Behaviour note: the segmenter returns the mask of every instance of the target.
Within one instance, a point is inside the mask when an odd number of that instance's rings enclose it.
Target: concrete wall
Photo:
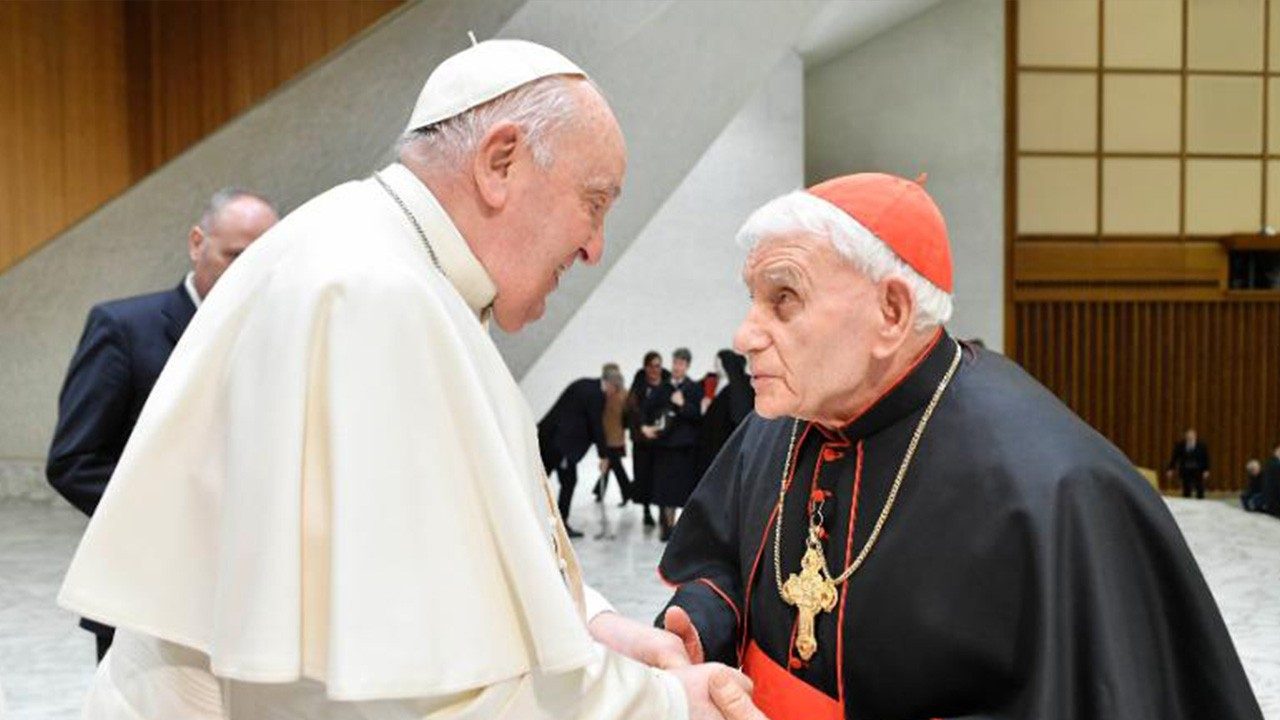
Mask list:
[[[571,379],[597,375],[604,361],[619,362],[629,382],[647,349],[657,349],[669,364],[672,350],[681,345],[691,348],[695,377],[713,369],[715,351],[731,345],[732,334],[747,310],[747,296],[739,274],[745,253],[733,241],[734,234],[750,212],[770,198],[801,186],[803,179],[802,65],[798,57],[791,53],[769,74],[768,79],[714,142],[535,363],[524,377],[521,385],[537,415],[544,413]],[[583,478],[595,475],[584,468]]]
[[[909,177],[928,172],[927,188],[947,219],[955,264],[955,316],[949,327],[960,337],[980,337],[993,349],[1003,348],[1003,292],[1004,14],[1001,0],[948,0],[874,38],[841,57],[806,71],[806,172],[809,183],[855,171],[885,171]]]

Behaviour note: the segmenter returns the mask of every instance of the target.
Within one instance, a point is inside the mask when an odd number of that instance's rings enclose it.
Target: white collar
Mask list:
[[[189,271],[184,278],[183,285],[189,297],[197,309],[201,306],[202,300],[194,284],[194,272]]]
[[[482,319],[486,319],[498,291],[489,275],[443,207],[421,180],[400,163],[393,163],[377,173],[404,203],[425,234],[445,276],[472,310]],[[417,231],[406,217],[405,222],[413,236],[417,239]]]

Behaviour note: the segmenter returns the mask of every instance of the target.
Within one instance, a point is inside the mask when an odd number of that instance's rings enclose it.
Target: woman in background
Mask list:
[[[701,477],[737,427],[753,409],[755,394],[746,371],[746,359],[730,349],[722,349],[717,355],[717,370],[727,383],[706,408],[699,436],[697,476]]]
[[[633,445],[633,479],[631,500],[643,507],[643,522],[645,527],[652,527],[656,524],[649,510],[654,483],[654,469],[655,441],[657,437],[656,425],[663,409],[659,391],[669,378],[669,372],[663,368],[661,355],[656,350],[645,353],[642,369],[635,374],[628,398],[627,417]]]

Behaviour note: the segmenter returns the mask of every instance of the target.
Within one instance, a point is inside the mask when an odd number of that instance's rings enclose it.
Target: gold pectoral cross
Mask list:
[[[838,594],[835,584],[826,571],[826,565],[817,528],[810,526],[806,550],[801,560],[801,570],[799,574],[792,573],[780,589],[782,600],[798,608],[798,624],[795,643],[796,651],[802,659],[807,661],[815,654],[817,647],[815,632],[815,617],[820,612],[830,612],[836,605]]]

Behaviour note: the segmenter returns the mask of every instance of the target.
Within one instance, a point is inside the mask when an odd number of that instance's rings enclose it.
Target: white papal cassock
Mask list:
[[[85,713],[90,719],[251,718],[678,718],[688,711],[676,678],[615,654],[592,641],[583,622],[607,604],[581,584],[576,561],[546,486],[530,410],[480,319],[495,295],[495,287],[439,203],[411,172],[395,163],[372,179],[344,184],[311,200],[264,235],[229,269],[196,315],[160,377],[66,577],[59,601],[74,612],[121,628],[114,646],[97,672]],[[437,271],[409,216],[421,226],[444,271]]]

